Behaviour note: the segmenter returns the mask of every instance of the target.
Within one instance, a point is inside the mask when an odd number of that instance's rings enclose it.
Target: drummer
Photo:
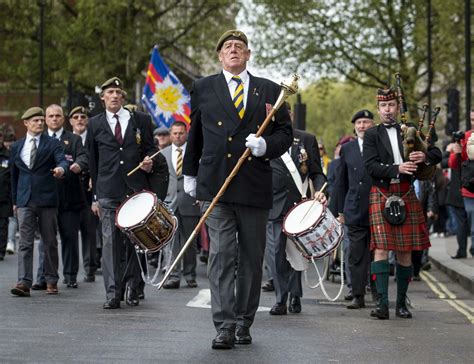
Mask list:
[[[126,303],[132,306],[139,305],[138,290],[141,279],[139,264],[132,245],[115,225],[115,212],[118,206],[132,193],[149,187],[147,175],[152,171],[154,162],[148,157],[157,151],[153,142],[152,123],[149,115],[139,112],[131,112],[122,107],[125,93],[122,81],[116,76],[102,83],[101,90],[101,97],[106,110],[91,119],[88,126],[88,135],[91,179],[95,201],[92,207],[93,211],[98,214],[102,222],[103,256],[103,274],[106,293],[106,301],[103,306],[104,309],[115,309],[120,308],[123,282],[127,284]],[[128,177],[126,174],[140,163],[142,162],[141,170]],[[127,262],[125,272],[123,272],[121,261],[125,254]]]
[[[301,304],[302,291],[301,276],[301,271],[295,271],[286,258],[285,248],[287,243],[287,237],[282,231],[283,218],[290,209],[304,197],[309,196],[309,183],[313,183],[317,190],[327,181],[325,175],[323,174],[317,140],[314,135],[297,129],[293,129],[293,143],[289,150],[280,157],[271,161],[273,185],[273,207],[269,213],[269,220],[267,224],[267,242],[265,254],[265,259],[274,283],[276,298],[276,302],[270,311],[270,315],[286,315],[288,311],[292,313],[300,313],[302,309]],[[324,194],[320,194],[318,199],[321,203],[326,204],[326,198]],[[293,114],[290,109],[290,116],[293,121]],[[286,305],[289,297],[289,306]],[[293,244],[290,240],[289,244]]]

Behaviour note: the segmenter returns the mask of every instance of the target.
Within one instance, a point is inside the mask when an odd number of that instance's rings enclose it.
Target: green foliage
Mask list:
[[[147,67],[151,50],[156,43],[159,47],[160,51],[165,60],[170,53],[183,57],[192,54],[192,62],[198,66],[209,63],[209,59],[216,59],[214,49],[217,38],[224,30],[234,27],[234,16],[237,5],[227,0],[168,0],[164,1],[144,0],[110,0],[104,1],[82,0],[71,1],[65,0],[44,0],[45,27],[44,32],[45,46],[44,51],[45,63],[45,89],[63,88],[70,79],[75,86],[84,90],[91,89],[113,75],[119,75],[128,87],[132,87],[135,81],[143,78],[142,73]],[[28,1],[0,0],[0,36],[2,40],[0,44],[0,80],[6,89],[17,88],[30,89],[36,87],[39,81],[39,45],[40,1]]]

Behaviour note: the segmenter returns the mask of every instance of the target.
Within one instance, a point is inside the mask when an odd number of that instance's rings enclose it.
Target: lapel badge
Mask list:
[[[69,144],[69,141],[68,140],[64,140],[64,144],[67,145]]]
[[[141,143],[141,130],[138,128],[137,127],[135,135],[136,141],[136,142],[139,146]]]
[[[301,148],[298,157],[300,163],[304,163],[308,160],[308,156],[306,150],[303,148]]]

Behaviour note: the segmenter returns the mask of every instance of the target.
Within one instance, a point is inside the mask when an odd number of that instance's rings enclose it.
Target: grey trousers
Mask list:
[[[267,224],[267,231],[266,235],[267,241],[266,254],[266,262],[272,276],[275,289],[276,301],[279,304],[286,304],[288,299],[288,295],[290,292],[292,296],[302,297],[303,293],[301,279],[301,272],[294,270],[286,258],[286,248],[287,236],[282,231],[282,221],[278,220],[276,221],[269,221]]]
[[[38,223],[41,238],[44,245],[44,273],[46,282],[50,284],[56,284],[59,278],[58,273],[58,244],[56,236],[57,232],[57,208],[28,206],[19,208],[17,210],[20,238],[18,252],[18,281],[31,288],[33,277],[33,264],[34,236],[35,230]]]
[[[199,216],[182,216],[177,210],[175,215],[178,220],[178,227],[172,242],[172,261],[175,259],[191,234],[199,220]],[[181,271],[186,281],[197,279],[196,278],[196,263],[197,247],[196,238],[194,240],[184,254],[182,260],[173,271],[170,276],[170,281],[180,281],[181,277]],[[182,264],[182,270],[180,269]]]
[[[262,267],[266,237],[266,225],[268,217],[268,210],[259,208],[234,204],[218,202],[206,220],[210,239],[210,245],[208,265],[208,272],[211,294],[211,303],[213,320],[216,330],[223,328],[235,329],[236,324],[247,327],[252,325],[259,304],[262,275]],[[204,212],[209,206],[210,202],[203,203]]]
[[[137,290],[142,280],[139,263],[132,244],[129,240],[115,225],[115,216],[116,210],[122,201],[113,199],[99,199],[101,217],[103,246],[102,251],[102,265],[104,284],[106,292],[106,298],[109,299],[115,298],[120,299],[121,294],[127,283],[132,290]]]
[[[82,248],[82,254],[84,270],[86,276],[93,276],[95,273],[97,268],[96,264],[97,246],[97,237],[96,232],[98,224],[98,217],[93,214],[89,205],[80,212],[80,228]]]

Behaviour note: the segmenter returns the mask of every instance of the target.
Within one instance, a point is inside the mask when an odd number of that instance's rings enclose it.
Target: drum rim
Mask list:
[[[300,205],[307,202],[312,202],[315,200],[313,199],[305,199],[294,205],[286,214],[283,220],[282,228],[282,232],[286,235],[290,237],[291,236],[298,237],[306,233],[311,230],[317,225],[318,225],[325,216],[327,208],[326,206],[320,203],[322,207],[322,211],[321,215],[311,226],[304,230],[300,232],[296,233],[292,233],[288,232],[285,228],[285,223],[290,213]]]
[[[134,228],[140,225],[142,223],[137,223],[137,224],[126,227],[123,226],[118,223],[118,216],[121,209],[125,203],[131,199],[135,196],[139,194],[146,193],[151,194],[154,200],[153,203],[153,207],[150,211],[145,217],[142,221],[146,221],[149,218],[156,208],[156,204],[158,200],[157,196],[153,192],[149,190],[144,189],[136,192],[131,195],[122,202],[117,209],[115,215],[115,224],[118,228],[126,230],[129,230]]]

